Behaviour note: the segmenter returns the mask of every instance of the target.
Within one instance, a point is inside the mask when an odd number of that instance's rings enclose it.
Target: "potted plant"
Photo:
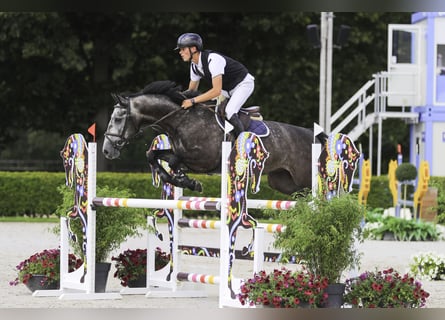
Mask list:
[[[392,268],[384,270],[371,272],[369,271],[363,273],[358,277],[346,280],[346,286],[344,300],[354,307],[371,308],[417,308],[425,306],[429,293],[422,289],[422,285],[411,276],[407,274],[402,275]]]
[[[98,207],[96,210],[96,241],[95,245],[96,267],[96,292],[104,292],[111,264],[108,259],[111,252],[119,248],[122,243],[126,241],[129,237],[142,236],[141,229],[147,228],[146,214],[143,209],[116,207]],[[79,219],[71,219],[70,223],[70,227],[78,240],[69,239],[75,253],[83,257],[82,244],[81,240],[83,236],[82,227]],[[73,205],[73,192],[64,185],[59,187],[59,191],[63,197],[62,203],[57,207],[56,214],[64,217]],[[129,198],[136,196],[126,189],[111,188],[107,186],[102,187],[96,186],[97,197],[105,197],[111,195],[118,198]]]
[[[378,240],[387,240],[389,239],[399,241],[437,241],[440,237],[440,233],[435,224],[431,222],[413,220],[407,220],[392,216],[381,216],[373,221],[375,222],[367,223],[363,231],[363,237]],[[387,236],[391,234],[391,238]]]
[[[36,290],[55,289],[59,289],[60,277],[60,249],[46,249],[34,254],[19,263],[16,267],[17,271],[18,271],[17,278],[9,283],[12,287],[21,283],[25,284],[32,292]],[[78,258],[73,254],[69,254],[68,259],[68,264],[69,272],[75,271],[77,269],[82,265],[82,260]]]
[[[114,277],[119,279],[122,286],[137,287],[146,287],[147,259],[147,249],[129,249],[124,251],[117,256],[113,256],[110,260],[115,261],[116,272],[114,273]],[[155,252],[155,270],[159,270],[165,267],[170,262],[170,255],[163,251],[158,247]]]
[[[364,207],[358,203],[357,197],[346,193],[328,200],[322,197],[309,194],[296,195],[296,204],[294,208],[278,212],[278,220],[287,227],[283,232],[275,234],[274,244],[276,248],[281,248],[285,256],[297,256],[312,274],[317,276],[326,277],[330,283],[327,289],[329,295],[326,307],[341,307],[345,284],[340,282],[342,273],[345,269],[354,267],[359,264],[360,256],[356,246],[356,241],[361,241],[361,224],[364,214]]]
[[[312,308],[319,306],[323,303],[327,296],[324,291],[328,284],[327,279],[313,274],[304,268],[299,271],[292,271],[284,268],[279,269],[275,269],[270,274],[263,270],[253,275],[255,277],[245,280],[241,285],[240,292],[237,296],[242,305],[261,305],[266,307],[285,308],[297,308],[301,307]]]
[[[409,265],[409,270],[412,275],[421,278],[419,279],[434,280],[445,280],[445,255],[432,252],[422,252],[412,257],[412,261]]]

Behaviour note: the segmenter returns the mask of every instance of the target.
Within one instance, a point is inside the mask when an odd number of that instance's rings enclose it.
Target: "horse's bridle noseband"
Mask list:
[[[133,127],[137,132],[136,127],[137,128],[133,118],[131,116],[131,111],[130,104],[129,102],[126,106],[122,106],[119,102],[114,106],[115,110],[116,108],[125,109],[126,111],[124,120],[124,124],[121,131],[117,134],[106,131],[104,134],[105,138],[109,141],[114,148],[119,149],[120,149],[131,142],[130,141],[136,138],[142,134],[142,129],[138,131],[136,134],[131,137],[127,138],[123,137],[128,128],[127,127],[130,121],[133,126]],[[118,140],[113,141],[110,137],[116,137],[120,139]]]

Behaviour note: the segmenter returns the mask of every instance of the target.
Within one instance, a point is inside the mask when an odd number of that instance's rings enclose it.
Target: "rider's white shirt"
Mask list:
[[[226,65],[226,60],[220,55],[216,53],[211,53],[208,55],[209,63],[209,70],[213,78],[219,75],[224,75],[224,69]],[[193,66],[197,67],[200,72],[204,74],[203,66],[201,60],[202,54],[200,54],[198,65],[193,62],[191,63],[190,72],[190,79],[193,81],[198,81],[202,78],[200,76],[193,72]],[[229,97],[229,93],[222,89],[222,93],[225,97]]]

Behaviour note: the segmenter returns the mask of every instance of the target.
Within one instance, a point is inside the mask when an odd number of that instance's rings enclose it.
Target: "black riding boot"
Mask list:
[[[234,131],[235,137],[238,137],[240,133],[244,131],[244,126],[238,116],[238,114],[233,114],[229,121],[234,127]]]

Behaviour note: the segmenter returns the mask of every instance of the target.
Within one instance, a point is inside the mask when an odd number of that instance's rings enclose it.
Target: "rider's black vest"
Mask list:
[[[204,75],[199,71],[196,65],[192,65],[192,69],[195,74],[203,78],[210,83],[212,82],[212,76],[209,70],[209,57],[208,59],[210,53],[216,53],[222,56],[226,61],[226,65],[224,71],[222,89],[227,91],[231,90],[245,78],[248,73],[247,69],[244,65],[237,61],[229,57],[223,55],[219,53],[207,50],[201,52],[201,60],[203,67]]]

